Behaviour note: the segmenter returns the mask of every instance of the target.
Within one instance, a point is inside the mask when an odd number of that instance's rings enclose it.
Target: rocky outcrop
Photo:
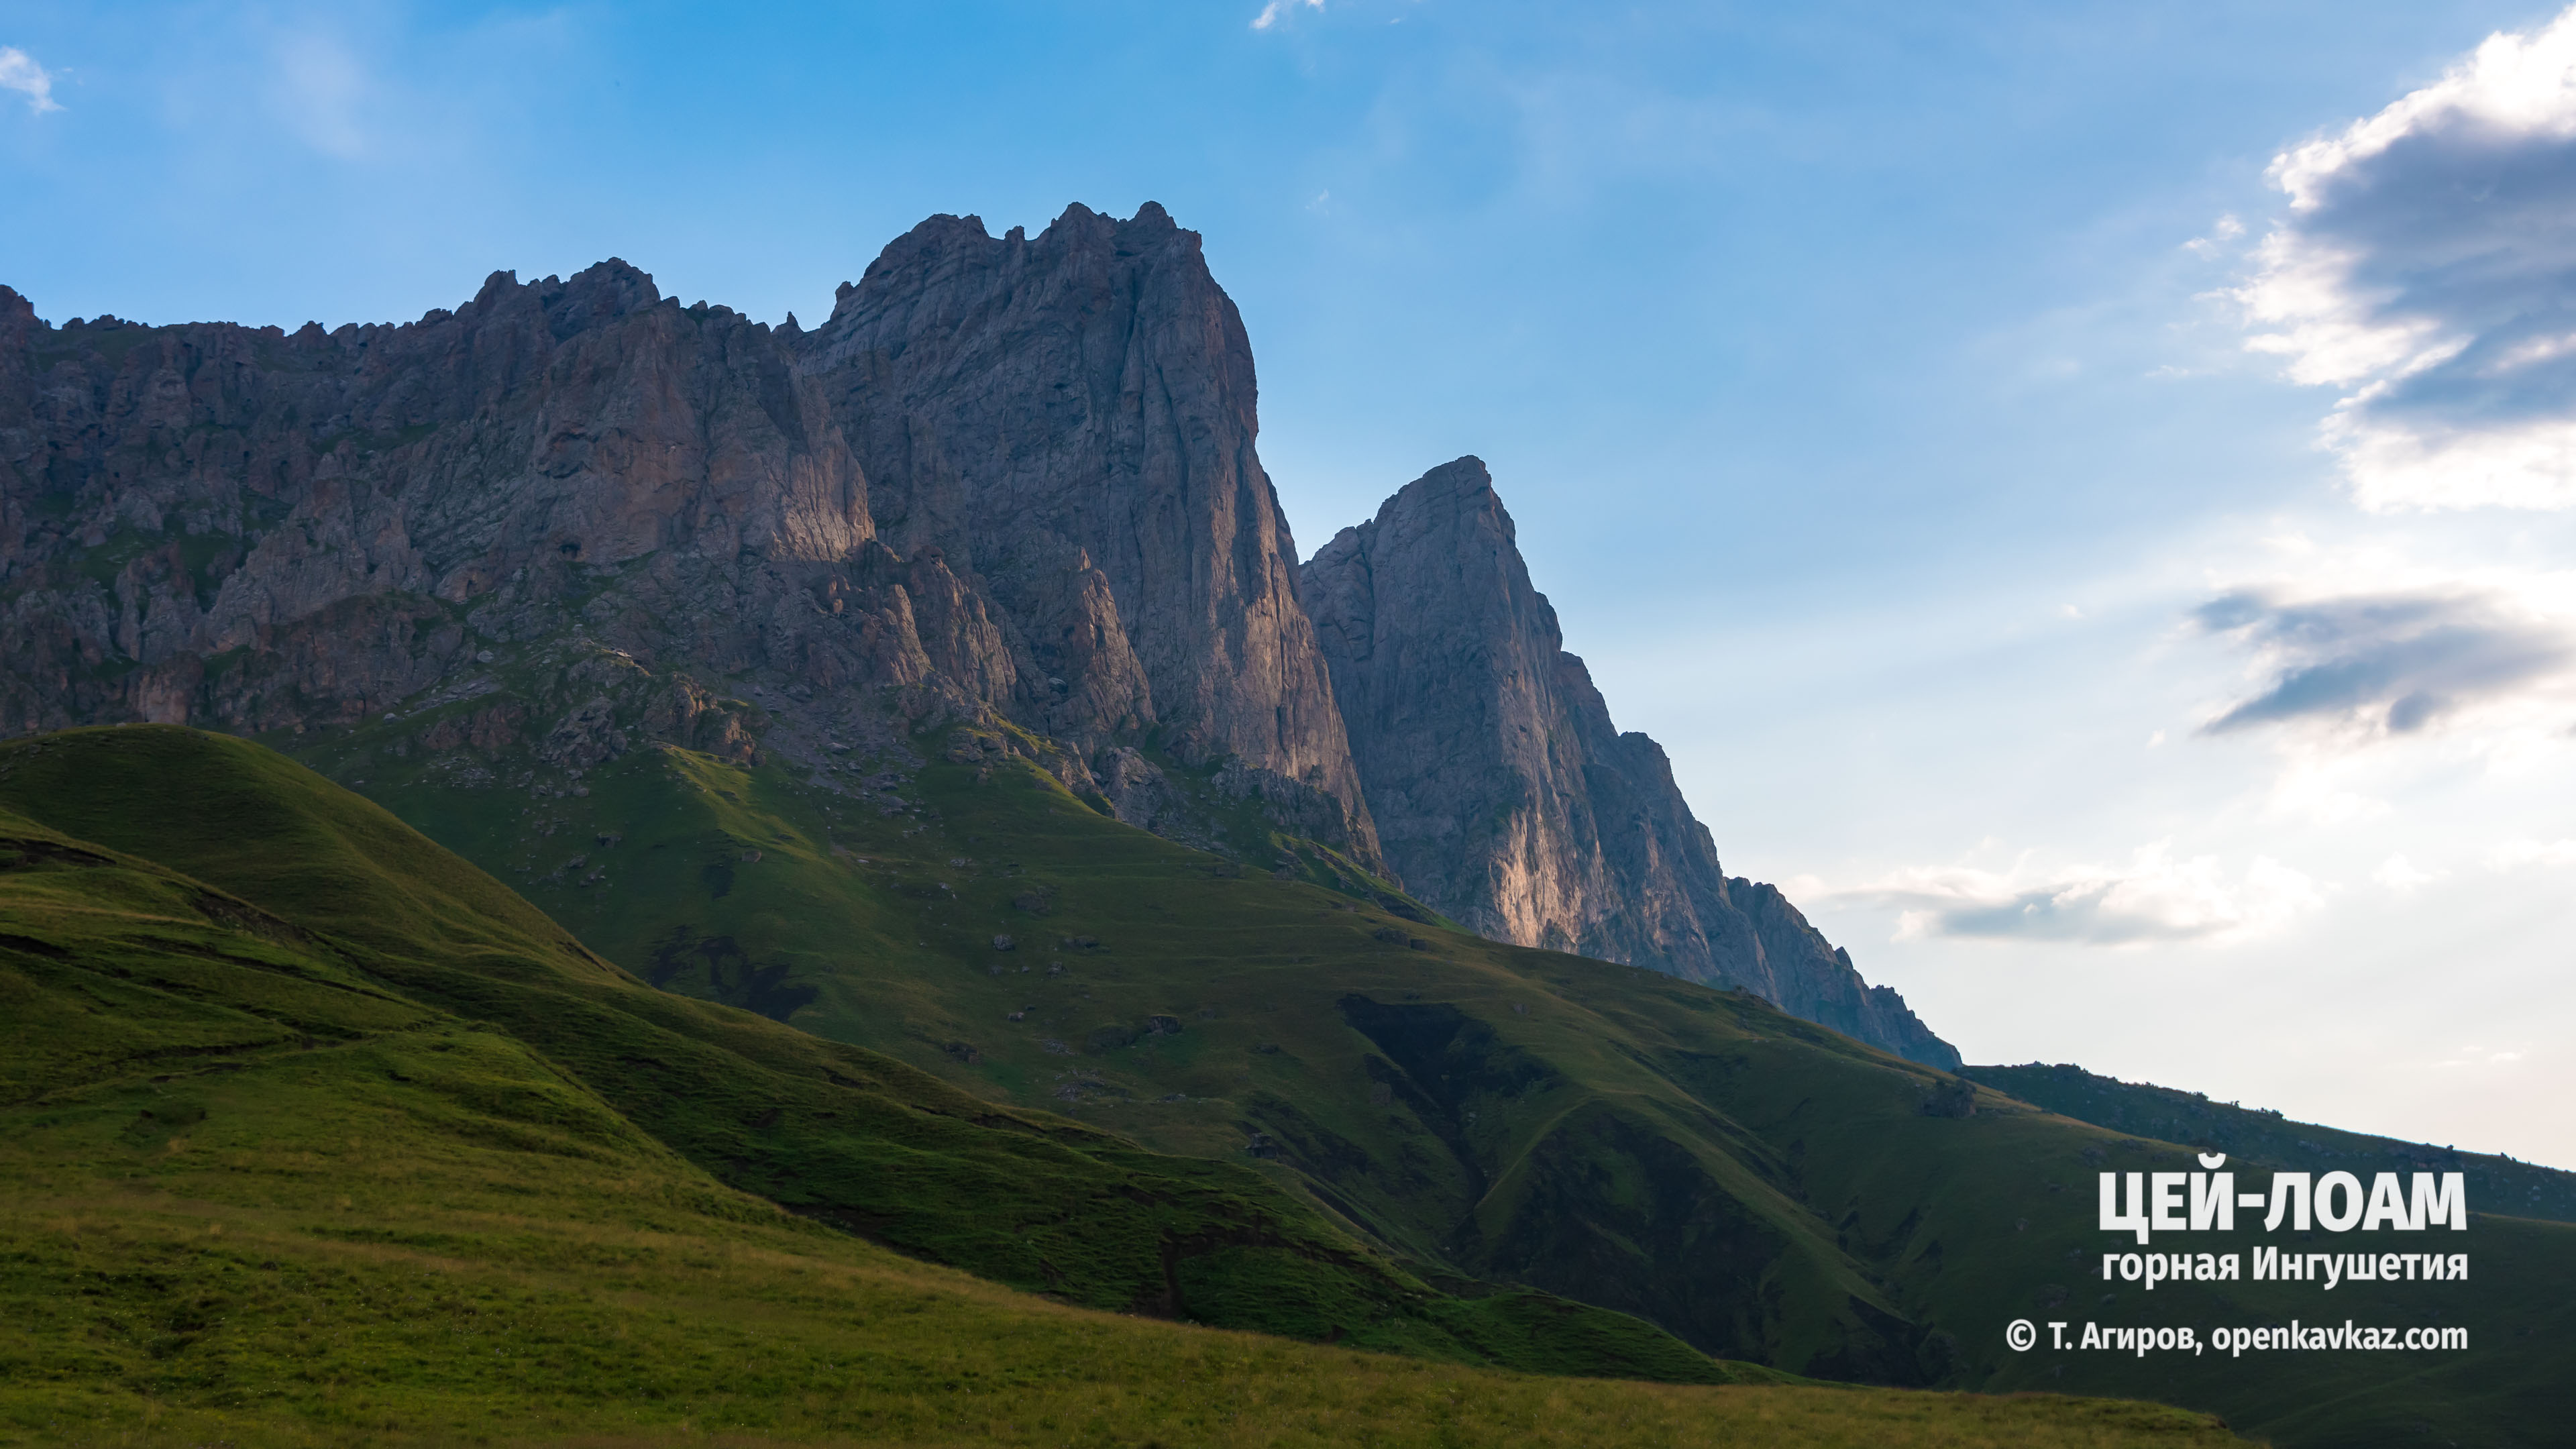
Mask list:
[[[1257,456],[1254,375],[1239,316],[1206,270],[1197,239],[1151,205],[1124,223],[1075,207],[1038,239],[988,237],[974,221],[937,217],[891,245],[820,330],[772,329],[717,306],[681,307],[622,261],[527,285],[497,273],[470,303],[399,326],[272,328],[40,322],[26,299],[0,288],[0,731],[136,718],[260,731],[355,721],[432,691],[606,650],[693,687],[795,689],[768,704],[827,734],[885,714],[908,726],[1001,717],[1074,747],[1050,756],[1072,786],[1175,835],[1204,834],[1207,796],[1250,800],[1282,826],[1381,865],[1325,668],[1295,594],[1295,549]],[[1190,768],[1176,785],[1133,747]],[[541,665],[527,651],[579,644]]]
[[[819,380],[869,479],[874,517],[898,552],[934,545],[995,600],[1054,702],[1041,716],[1048,732],[1099,749],[1115,734],[1147,728],[1183,763],[1232,763],[1220,782],[1301,819],[1300,830],[1376,864],[1376,840],[1326,670],[1297,597],[1296,548],[1255,448],[1257,391],[1250,348],[1238,312],[1207,270],[1198,238],[1150,202],[1125,222],[1074,205],[1035,239],[1016,229],[997,240],[975,218],[934,217],[888,247],[857,284],[844,287],[829,321],[799,342],[799,375]]]
[[[1749,988],[1791,1012],[1913,1059],[1949,1068],[1960,1060],[1885,988],[1874,988],[1773,888],[1723,874],[1709,831],[1690,814],[1662,749],[1643,734],[1619,734],[1581,660],[1565,652],[1553,608],[1531,585],[1510,520],[1481,461],[1466,457],[1434,470],[1390,498],[1372,521],[1342,531],[1304,566],[1301,591],[1328,664],[1386,857],[1414,894],[1483,934]]]
[[[711,676],[756,671],[891,689],[912,717],[1007,706],[1020,681],[985,608],[929,550],[901,559],[876,541],[862,474],[814,383],[798,377],[772,330],[720,308],[676,306],[635,269],[612,260],[570,278],[523,284],[497,273],[465,307],[401,325],[283,331],[211,324],[151,328],[106,318],[49,329],[14,292],[0,293],[0,730],[141,717],[258,731],[358,719],[509,652],[576,638],[659,666]]]

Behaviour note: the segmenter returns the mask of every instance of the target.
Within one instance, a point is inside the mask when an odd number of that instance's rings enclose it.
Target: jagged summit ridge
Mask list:
[[[1930,1065],[1957,1066],[1957,1053],[1923,1027],[1892,990],[1866,986],[1844,953],[1831,946],[1774,887],[1724,875],[1709,831],[1688,810],[1662,748],[1642,733],[1619,733],[1582,660],[1565,651],[1555,610],[1532,585],[1509,517],[1482,462],[1471,455],[1434,469],[1389,498],[1373,520],[1341,531],[1304,566],[1301,590],[1327,660],[1387,857],[1417,895],[1486,935],[1748,987],[1790,1011]]]

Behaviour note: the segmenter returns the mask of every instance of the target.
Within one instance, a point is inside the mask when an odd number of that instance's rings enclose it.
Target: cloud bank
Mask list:
[[[2198,627],[2231,638],[2251,652],[2264,682],[2202,726],[2203,734],[2224,734],[2266,725],[2318,724],[2368,737],[2410,734],[2474,705],[2524,694],[2565,674],[2576,659],[2576,637],[2565,622],[2519,611],[2500,595],[2470,591],[2358,594],[2292,602],[2262,590],[2241,590],[2212,599],[2193,612]]]
[[[51,98],[52,75],[23,50],[9,46],[0,46],[0,88],[19,92],[27,96],[30,109],[38,113],[58,111],[63,108]]]
[[[2164,841],[2141,848],[2127,866],[2074,865],[2051,871],[1993,872],[1964,867],[1910,868],[1868,888],[1834,893],[1833,901],[1898,911],[1898,941],[1933,936],[1978,939],[2013,939],[2110,946],[2193,941],[2217,943],[2269,934],[2324,903],[2309,876],[2260,856],[2233,882],[2212,855],[2177,861]]]
[[[2361,505],[2376,510],[2493,506],[2576,508],[2576,8],[2534,33],[2498,33],[2436,82],[2335,134],[2277,156],[2269,177],[2289,197],[2289,214],[2257,247],[2258,274],[2236,294],[2259,333],[2247,345],[2286,357],[2291,378],[2345,390],[2322,432],[2341,458]]]

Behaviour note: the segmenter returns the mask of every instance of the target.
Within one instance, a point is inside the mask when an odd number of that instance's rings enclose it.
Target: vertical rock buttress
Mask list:
[[[1074,205],[1038,236],[991,237],[976,218],[934,217],[888,247],[802,345],[800,372],[819,379],[870,480],[870,502],[883,536],[901,554],[932,544],[999,603],[1049,696],[1034,702],[1048,731],[1099,750],[1116,733],[1149,730],[1177,757],[1194,765],[1230,759],[1243,767],[1225,776],[1370,865],[1380,864],[1375,833],[1312,627],[1297,598],[1296,547],[1256,450],[1258,388],[1241,316],[1208,271],[1198,238],[1151,202],[1123,222]]]
[[[1510,520],[1481,461],[1469,456],[1435,469],[1388,499],[1372,521],[1342,531],[1304,566],[1302,586],[1387,859],[1417,895],[1490,937],[1666,970],[1691,979],[1748,987],[1789,1011],[1918,1061],[1954,1068],[1960,1059],[1886,988],[1874,988],[1773,887],[1724,875],[1709,832],[1689,811],[1662,748],[1642,733],[1619,734],[1581,659],[1565,652],[1555,612],[1531,584]]]

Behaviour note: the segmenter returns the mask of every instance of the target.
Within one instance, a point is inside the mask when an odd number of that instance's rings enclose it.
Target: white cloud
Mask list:
[[[2562,839],[2551,843],[2532,839],[2515,839],[2501,844],[2488,854],[2489,869],[2503,871],[2530,866],[2562,867],[2576,864],[2576,840]]]
[[[1296,0],[1268,0],[1251,24],[1251,28],[1258,30],[1268,30],[1278,22]],[[1308,8],[1319,10],[1323,8],[1323,0],[1301,0]]]
[[[2192,239],[2184,244],[2184,249],[2204,258],[2214,258],[2220,255],[2227,243],[2234,242],[2244,234],[2245,228],[2242,222],[2234,215],[2222,215],[2213,226],[2209,235]]]
[[[2404,854],[2396,854],[2389,857],[2373,871],[2371,878],[2373,882],[2394,893],[2405,894],[2449,875],[2448,870],[2425,871],[2413,865]]]
[[[51,97],[53,76],[22,49],[0,45],[0,89],[15,90],[27,96],[30,109],[40,114],[64,109]]]
[[[2277,156],[2269,174],[2291,209],[2257,247],[2258,274],[2234,294],[2258,331],[2247,346],[2285,358],[2292,379],[2344,390],[2322,429],[2366,508],[2576,508],[2576,212],[2576,9],[2535,32],[2496,34],[2440,80],[2345,128]]]
[[[2114,946],[2183,941],[2221,943],[2270,934],[2323,904],[2323,895],[2309,877],[2268,857],[2256,857],[2239,877],[2231,881],[2214,855],[2175,859],[2166,841],[2139,848],[2126,866],[2076,864],[2041,871],[2021,862],[2003,873],[1959,866],[1908,868],[1865,888],[1836,892],[1831,900],[1898,911],[1898,941],[1929,936],[2036,940]]]

